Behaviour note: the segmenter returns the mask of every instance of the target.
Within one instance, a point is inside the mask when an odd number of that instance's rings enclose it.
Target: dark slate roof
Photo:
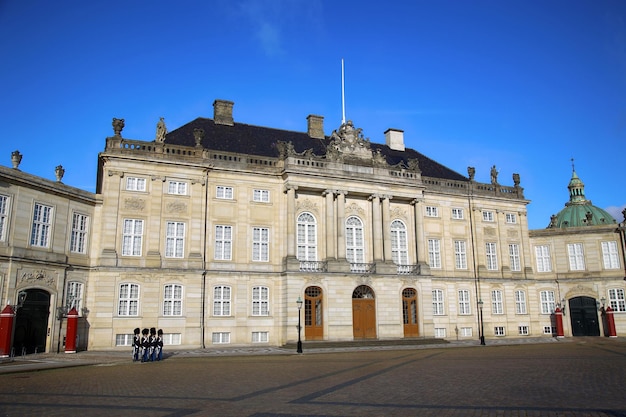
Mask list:
[[[236,123],[232,126],[217,124],[211,118],[198,118],[166,134],[165,143],[169,144],[187,146],[196,146],[193,134],[194,129],[201,128],[205,133],[202,143],[203,147],[211,150],[246,154],[267,157],[278,157],[278,150],[276,146],[277,141],[292,142],[295,151],[299,153],[309,149],[313,150],[314,154],[321,156],[325,155],[326,145],[330,142],[330,138],[320,139],[311,138],[306,132],[298,132],[245,124]],[[412,149],[408,148],[404,151],[393,150],[384,144],[371,143],[371,149],[375,152],[378,148],[391,166],[403,162],[406,166],[409,159],[418,159],[422,175],[429,177],[462,181],[468,181],[468,178],[440,164]]]

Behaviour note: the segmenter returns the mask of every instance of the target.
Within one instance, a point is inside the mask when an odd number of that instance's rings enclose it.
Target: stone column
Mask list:
[[[422,200],[416,199],[410,202],[413,205],[414,209],[415,236],[416,264],[428,264],[428,259],[427,255],[426,250],[427,245],[424,238],[423,215],[421,201]]]
[[[384,261],[388,262],[392,262],[391,238],[390,229],[390,201],[393,197],[385,194],[382,201],[382,227],[383,241],[384,257]]]
[[[346,255],[345,227],[345,198],[348,192],[339,190],[337,192],[337,255],[337,259],[344,259],[345,261]]]
[[[377,263],[383,260],[383,237],[382,239],[383,228],[381,215],[380,196],[376,194],[374,194],[369,197],[369,199],[372,203],[372,222],[373,240],[372,244],[373,248],[374,262]]]
[[[286,218],[287,226],[287,258],[296,258],[295,245],[296,241],[295,230],[295,202],[297,186],[287,184],[285,187],[285,191],[287,194],[287,220]]]
[[[326,203],[326,220],[325,225],[326,255],[326,259],[336,259],[337,255],[335,249],[335,224],[334,217],[335,219],[334,204],[334,190],[326,190],[321,194],[325,197]]]

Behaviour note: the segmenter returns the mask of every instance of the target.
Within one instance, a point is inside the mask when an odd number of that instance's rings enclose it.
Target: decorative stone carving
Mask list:
[[[517,173],[513,173],[513,176],[512,176],[514,184],[514,187],[519,187],[520,183],[520,175]]]
[[[287,142],[279,141],[275,144],[278,150],[280,159],[285,159],[295,153],[294,147],[292,142]]]
[[[27,283],[31,285],[35,284],[38,285],[43,285],[54,288],[55,281],[54,277],[48,276],[47,272],[43,270],[35,270],[37,271],[26,272],[22,274],[20,281]]]
[[[18,169],[19,165],[20,164],[23,157],[19,150],[12,151],[11,158],[13,169]]]
[[[497,180],[498,174],[498,172],[495,165],[493,165],[490,171],[491,182],[493,185],[497,185],[498,184]]]
[[[346,206],[345,210],[346,214],[356,214],[362,216],[366,215],[364,209],[354,202],[349,205]]]
[[[139,198],[134,197],[130,198],[126,198],[124,202],[124,207],[125,209],[141,211],[144,209],[145,205],[145,200]]]
[[[475,176],[475,167],[468,167],[467,169],[470,182],[471,181],[473,181]]]
[[[171,202],[166,205],[166,212],[171,213],[186,213],[187,211],[187,204],[182,202]]]
[[[125,127],[125,123],[124,119],[120,119],[114,118],[112,120],[112,124],[115,136],[120,137],[121,137],[121,133],[124,127]]]
[[[407,216],[406,211],[398,207],[394,207],[390,212],[390,216],[392,219],[395,218],[401,218],[405,220],[407,220]]]
[[[491,227],[486,227],[485,226],[484,231],[485,236],[495,237],[497,235],[496,230],[495,228]]]
[[[58,165],[55,169],[55,173],[56,179],[57,182],[61,182],[65,172],[65,170],[62,165]]]
[[[299,211],[311,211],[316,213],[318,215],[319,211],[316,203],[313,202],[308,199],[304,199],[303,201],[298,200],[297,204],[296,205],[296,210]]]
[[[517,238],[518,238],[518,232],[517,230],[513,230],[509,229],[508,231],[507,229],[507,237],[512,239]]]
[[[408,159],[407,164],[408,162],[408,169],[412,171],[418,172],[422,172],[421,171],[419,167],[419,160],[416,158],[410,158],[412,159]]]
[[[201,142],[205,135],[205,133],[204,129],[200,128],[194,128],[193,133],[194,138],[196,147],[200,147],[202,146]]]
[[[326,149],[326,158],[330,160],[341,160],[346,156],[362,159],[372,160],[373,156],[370,147],[370,142],[368,138],[364,138],[362,132],[361,128],[354,129],[352,121],[348,121],[341,125],[339,129],[332,132],[331,136],[331,140]]]
[[[382,155],[380,149],[377,149],[373,154],[373,165],[376,167],[386,167],[388,164],[384,155]]]
[[[371,287],[372,285],[372,281],[371,276],[367,275],[360,275],[356,280],[356,285],[366,285]]]
[[[163,143],[166,135],[167,133],[167,129],[163,117],[159,117],[161,118],[157,124],[156,131],[156,136],[155,141],[158,143]]]
[[[108,170],[108,176],[118,175],[121,179],[122,178],[124,177],[124,173],[123,171],[113,170]]]

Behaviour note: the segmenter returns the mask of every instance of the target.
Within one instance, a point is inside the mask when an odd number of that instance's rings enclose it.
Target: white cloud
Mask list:
[[[605,208],[606,211],[613,216],[616,220],[616,221],[620,222],[624,221],[624,216],[622,213],[626,208],[626,204],[624,204],[620,206],[612,206]]]

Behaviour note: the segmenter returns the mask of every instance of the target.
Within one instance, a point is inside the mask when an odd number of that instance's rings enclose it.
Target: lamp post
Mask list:
[[[297,301],[298,313],[298,336],[297,349],[297,353],[301,353],[303,352],[302,348],[301,333],[301,310],[303,303],[303,301],[299,296]]]
[[[479,312],[480,332],[480,345],[485,345],[484,331],[483,312],[483,302],[481,298],[478,302],[479,308]]]

